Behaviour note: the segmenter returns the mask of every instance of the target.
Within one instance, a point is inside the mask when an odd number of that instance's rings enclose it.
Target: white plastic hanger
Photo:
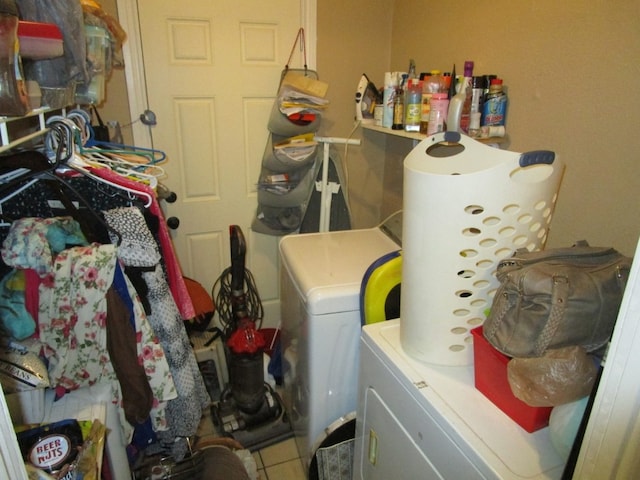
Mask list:
[[[145,209],[152,205],[153,199],[151,195],[143,191],[127,187],[108,180],[94,174],[89,170],[92,168],[109,168],[106,166],[93,163],[87,158],[78,152],[77,136],[79,135],[79,128],[76,123],[70,119],[63,117],[51,117],[47,123],[49,125],[56,125],[60,128],[52,128],[45,137],[45,149],[50,159],[54,157],[54,163],[59,164],[58,170],[63,171],[65,166],[74,170],[96,181],[126,192],[137,197],[142,197],[146,198]]]
[[[148,208],[153,203],[153,197],[148,193],[121,185],[96,175],[89,171],[92,165],[85,160],[81,154],[74,153],[70,159],[66,162],[68,167],[94,180],[127,192],[137,197],[143,197],[146,199],[145,208]],[[104,166],[98,167],[93,166],[94,168],[108,168]]]

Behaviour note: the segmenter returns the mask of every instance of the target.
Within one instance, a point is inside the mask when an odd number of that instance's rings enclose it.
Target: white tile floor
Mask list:
[[[294,439],[292,438],[280,443],[269,446],[253,454],[258,466],[258,471],[260,480],[304,480],[306,477],[304,471],[302,462],[298,456],[298,454]]]
[[[258,480],[305,480],[306,477],[302,462],[299,457],[294,438],[289,439],[264,448],[252,454],[256,463],[258,474]],[[217,434],[209,413],[204,414],[197,436],[204,437]]]

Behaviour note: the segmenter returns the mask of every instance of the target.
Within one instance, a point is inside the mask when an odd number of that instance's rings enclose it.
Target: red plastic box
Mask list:
[[[495,349],[484,337],[481,326],[472,330],[474,349],[474,363],[475,387],[526,431],[531,433],[547,426],[552,407],[531,407],[513,395],[507,376],[507,365],[510,358]]]
[[[63,45],[63,36],[58,26],[54,24],[28,21],[19,21],[17,34],[18,34],[20,49],[20,55],[24,58],[35,59],[47,59],[61,56],[64,52]]]

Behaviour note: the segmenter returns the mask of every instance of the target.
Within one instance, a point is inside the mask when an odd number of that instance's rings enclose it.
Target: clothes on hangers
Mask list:
[[[130,313],[138,347],[138,361],[142,363],[154,398],[154,402],[149,414],[151,427],[155,431],[167,430],[166,406],[167,402],[177,397],[177,392],[164,350],[159,342],[158,338],[145,313],[137,291],[120,266],[116,270],[113,286],[117,290]]]
[[[58,172],[58,177],[63,178],[67,184],[75,189],[88,205],[78,201],[72,191],[68,193],[71,202],[78,205],[74,216],[83,226],[83,231],[90,241],[105,243],[110,242],[105,225],[100,225],[99,216],[102,210],[135,204],[140,197],[149,204],[148,211],[159,219],[159,228],[157,234],[161,247],[163,261],[172,294],[184,320],[194,318],[196,314],[183,277],[160,204],[153,189],[149,186],[122,176],[108,168],[89,167],[85,175],[77,171]],[[59,198],[60,193],[39,184],[33,184],[26,188],[0,201],[0,213],[12,218],[65,216],[69,213]],[[35,155],[35,159],[46,162],[46,157]],[[7,161],[3,159],[0,163],[0,168]],[[0,185],[0,196],[3,193]],[[41,164],[40,171],[44,168]]]
[[[114,283],[119,267],[115,246],[111,244],[86,244],[58,250],[60,242],[49,243],[49,238],[57,238],[46,234],[32,235],[33,230],[44,231],[46,226],[57,226],[57,221],[68,226],[70,219],[35,219],[26,218],[15,221],[2,246],[2,258],[12,267],[37,271],[39,303],[37,322],[37,343],[32,347],[42,351],[33,351],[47,359],[50,382],[62,392],[98,383],[106,383],[112,386],[113,402],[118,408],[123,429],[123,438],[130,439],[134,428],[128,420],[126,411],[133,412],[133,418],[142,415],[139,403],[140,397],[126,381],[120,382],[108,347],[106,326],[108,306],[107,293]],[[153,398],[148,414],[157,430],[166,429],[165,409],[167,402],[177,395],[164,350],[158,343],[156,336],[141,307],[136,292],[123,275],[128,300],[132,306],[137,356],[146,373]],[[47,269],[34,252],[53,252]],[[122,387],[129,389],[123,395]]]
[[[105,211],[104,215],[108,225],[122,234],[122,240],[117,249],[117,255],[126,268],[142,268],[142,276],[148,287],[151,311],[148,317],[167,356],[178,395],[175,399],[168,402],[167,409],[168,430],[158,433],[159,440],[176,459],[182,459],[188,452],[188,443],[176,441],[195,435],[203,413],[210,404],[211,400],[203,380],[180,313],[172,297],[160,263],[161,254],[158,249],[149,247],[154,239],[141,212],[132,206]]]
[[[86,147],[87,137],[81,116],[76,114],[72,119],[49,118],[44,152],[27,152],[0,158],[0,213],[9,232],[1,230],[3,266],[23,273],[24,291],[17,297],[24,305],[20,313],[35,320],[35,338],[49,364],[51,380],[61,393],[98,382],[110,384],[126,441],[131,441],[134,431],[149,433],[148,442],[156,441],[165,452],[180,460],[188,451],[188,442],[178,440],[195,435],[203,412],[211,403],[183,322],[196,316],[155,190],[164,169],[156,164],[165,159],[156,152],[97,145]],[[141,270],[138,275],[142,282],[135,285],[124,268],[138,263]],[[148,312],[144,308],[142,297],[148,302]]]
[[[171,293],[180,311],[181,315],[184,320],[193,319],[196,315],[195,310],[183,277],[181,268],[173,246],[169,230],[166,223],[165,218],[157,198],[155,198],[147,210],[158,219],[158,230],[157,234],[159,241],[168,281]],[[113,172],[107,169],[96,169],[93,173],[97,176],[104,178],[113,182],[121,184],[130,188],[138,188],[144,192],[151,193],[154,191],[149,187],[141,184],[137,184],[132,180],[124,178]]]
[[[20,220],[15,223],[14,231],[22,231],[24,235],[12,236],[8,237],[1,252],[3,260],[6,265],[12,266],[14,270],[5,275],[0,282],[0,310],[2,314],[2,327],[17,340],[23,340],[33,335],[36,331],[36,324],[33,317],[27,309],[26,297],[27,293],[27,285],[25,273],[27,269],[35,271],[39,275],[43,275],[50,270],[55,256],[69,245],[79,245],[86,244],[86,240],[75,222],[69,217],[55,219],[39,219],[31,221]]]

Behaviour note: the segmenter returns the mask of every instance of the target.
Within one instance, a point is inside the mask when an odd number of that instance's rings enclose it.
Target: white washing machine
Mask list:
[[[280,243],[281,271],[280,275],[281,293],[282,329],[281,338],[284,358],[292,369],[284,374],[285,392],[283,396],[292,424],[299,453],[311,469],[315,450],[320,446],[330,430],[335,429],[340,423],[353,420],[356,408],[359,348],[361,325],[359,302],[361,282],[366,269],[381,256],[400,249],[401,227],[401,214],[397,214],[377,228],[284,236]]]

